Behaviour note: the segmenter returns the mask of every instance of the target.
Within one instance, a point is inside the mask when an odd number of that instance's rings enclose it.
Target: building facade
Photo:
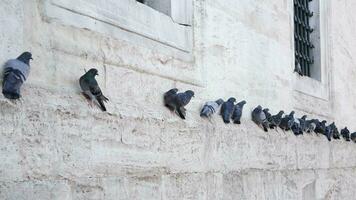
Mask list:
[[[264,132],[250,120],[251,110],[258,105],[270,108],[271,112],[296,110],[297,117],[307,113],[308,117],[335,121],[339,129],[346,127],[356,132],[356,69],[356,19],[355,14],[356,2],[351,0],[312,0],[305,6],[301,0],[159,0],[155,1],[113,0],[1,0],[0,5],[0,62],[16,57],[24,51],[31,51],[34,58],[29,79],[22,88],[22,99],[13,103],[0,96],[0,199],[123,199],[127,200],[188,199],[230,200],[235,199],[356,199],[353,193],[356,183],[356,144],[342,140],[328,142],[324,136],[308,134],[297,137],[290,132]],[[199,112],[203,102],[231,96],[247,101],[241,125],[225,124],[216,114],[211,121],[200,118]],[[98,81],[104,93],[110,100],[106,113],[90,107],[80,92],[78,79],[85,71],[95,66],[99,71]],[[162,94],[173,87],[195,91],[195,97],[187,107],[187,119],[183,121],[163,106]],[[304,59],[303,70],[309,70],[305,77],[293,72],[298,59]],[[303,13],[309,15],[302,19]]]

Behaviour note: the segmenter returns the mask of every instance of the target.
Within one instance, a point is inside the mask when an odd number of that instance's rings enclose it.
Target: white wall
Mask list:
[[[269,107],[274,112],[295,109],[297,113],[336,121],[340,127],[347,125],[351,130],[356,130],[354,110],[356,94],[353,89],[356,85],[355,58],[355,33],[356,26],[354,14],[356,3],[350,0],[330,1],[325,12],[329,17],[325,24],[327,32],[325,51],[326,57],[321,82],[298,77],[294,74],[292,16],[293,4],[286,0],[242,0],[237,3],[233,0],[194,0],[193,50],[181,50],[175,46],[122,28],[122,24],[108,23],[115,17],[125,22],[118,13],[113,13],[112,5],[102,1],[101,20],[95,20],[95,13],[85,13],[96,9],[83,6],[84,14],[68,9],[64,10],[46,0],[3,0],[0,4],[0,52],[0,62],[4,63],[9,58],[16,57],[21,51],[30,50],[34,55],[31,74],[22,91],[23,100],[12,104],[0,96],[0,199],[213,199],[353,199],[353,191],[356,185],[356,145],[342,141],[327,142],[324,136],[306,135],[297,138],[290,133],[263,132],[250,121],[250,111],[258,104]],[[241,126],[224,125],[218,115],[210,122],[200,118],[198,114],[201,104],[207,100],[231,97],[248,100]],[[100,75],[98,79],[105,95],[109,97],[108,114],[90,107],[80,93],[77,81],[85,70],[94,66],[98,68]],[[172,87],[195,90],[196,97],[187,108],[188,112],[187,121],[182,121],[162,106],[162,94]],[[173,31],[171,41],[189,41],[187,36],[176,35]],[[166,16],[157,12],[151,15],[165,22]],[[136,30],[145,30],[142,24]],[[185,34],[190,34],[190,30],[182,30]]]

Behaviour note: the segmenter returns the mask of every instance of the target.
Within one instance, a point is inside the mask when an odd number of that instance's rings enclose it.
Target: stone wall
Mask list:
[[[323,23],[326,28],[324,49],[327,54],[321,82],[298,77],[293,71],[293,59],[292,2],[288,0],[243,0],[238,3],[234,0],[194,0],[193,29],[178,27],[179,31],[193,35],[193,50],[175,48],[190,41],[188,37],[174,34],[156,39],[136,32],[145,31],[142,24],[134,32],[118,27],[111,19],[116,18],[108,10],[113,8],[100,1],[104,8],[97,8],[108,18],[96,19],[95,14],[75,12],[53,5],[59,0],[3,0],[0,4],[0,63],[4,62],[25,50],[33,51],[34,58],[31,74],[22,91],[23,99],[13,103],[0,96],[0,199],[125,199],[129,200],[170,199],[207,199],[211,200],[252,199],[355,199],[353,192],[356,185],[356,144],[339,141],[328,142],[324,136],[308,135],[296,137],[292,134],[272,131],[266,134],[250,121],[250,112],[257,105],[268,106],[274,113],[282,109],[334,121],[355,131],[356,91],[352,91],[356,84],[356,73],[354,69],[356,56],[355,16],[356,2],[351,0],[335,1],[325,1],[324,8],[328,18]],[[202,103],[207,100],[231,97],[248,100],[240,126],[223,124],[218,115],[209,121],[200,118],[198,114]],[[90,66],[100,69],[98,80],[105,95],[109,97],[108,113],[102,113],[98,108],[91,108],[80,94],[78,79]],[[187,120],[183,121],[162,106],[162,94],[172,87],[195,90],[196,96],[188,107]],[[158,12],[153,15],[168,24],[166,16]],[[94,10],[84,3],[81,10]],[[165,42],[162,38],[173,39]]]

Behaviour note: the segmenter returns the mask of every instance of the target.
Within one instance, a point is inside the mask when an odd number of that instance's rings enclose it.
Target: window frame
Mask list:
[[[329,28],[329,17],[331,13],[330,8],[330,1],[326,0],[313,0],[318,1],[319,5],[320,19],[319,17],[320,33],[320,79],[316,79],[308,76],[300,76],[295,73],[294,90],[298,95],[305,95],[319,99],[325,101],[330,101],[330,96],[331,84],[330,82],[332,77],[331,68],[331,61],[330,52],[332,48],[330,41],[328,40],[330,31]],[[291,29],[291,34],[292,58],[293,56],[292,62],[293,70],[295,65],[296,60],[295,56],[294,35],[294,1],[291,1],[290,7],[291,15],[290,19]]]
[[[116,27],[139,35],[160,43],[174,49],[188,54],[192,52],[193,42],[193,34],[191,26],[185,26],[175,22],[172,18],[148,6],[138,2],[135,0],[122,0],[118,1],[112,0],[108,0],[107,5],[104,5],[99,1],[91,0],[78,0],[74,1],[70,0],[46,0],[46,15],[51,18],[59,18],[62,20],[67,20],[67,24],[72,24],[76,26],[82,27],[81,23],[77,23],[73,20],[69,21],[63,13],[63,10],[89,17]],[[192,16],[192,13],[187,13],[186,15]],[[93,31],[103,31],[97,29]],[[117,10],[109,10],[114,8]],[[82,5],[87,4],[86,7]],[[110,6],[111,3],[114,6]]]

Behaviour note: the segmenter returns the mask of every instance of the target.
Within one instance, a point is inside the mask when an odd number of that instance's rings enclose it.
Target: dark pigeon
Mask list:
[[[271,116],[271,119],[267,121],[271,122],[270,123],[270,128],[273,129],[279,126],[281,122],[283,114],[284,114],[284,111],[280,111],[278,114]]]
[[[186,110],[184,107],[189,104],[189,103],[194,96],[194,92],[190,90],[185,91],[187,92],[182,93],[178,93],[175,95],[174,96],[171,103],[169,105],[173,107],[175,112],[183,119],[186,119]]]
[[[225,102],[221,99],[216,100],[218,101],[210,101],[205,103],[201,111],[200,116],[203,117],[210,118],[213,114],[217,112],[221,104]]]
[[[223,103],[221,109],[221,113],[224,123],[230,123],[230,119],[233,113],[234,105],[234,104],[236,101],[236,99],[232,97],[228,99],[228,101]]]
[[[324,134],[326,129],[326,125],[327,121],[325,120],[324,119],[321,123],[319,120],[315,120],[315,122],[317,122],[315,130],[315,132],[320,134]]]
[[[164,94],[164,104],[169,110],[174,111],[175,107],[172,105],[173,101],[174,98],[178,91],[178,89],[176,88],[172,88],[174,89],[171,89]]]
[[[284,117],[283,117],[279,126],[282,130],[287,131],[291,129],[293,125],[295,120],[294,119],[294,113],[296,112],[292,111],[289,115],[287,115]]]
[[[105,108],[104,102],[110,101],[109,100],[109,99],[103,95],[101,90],[95,78],[98,74],[98,70],[94,68],[92,68],[87,72],[79,79],[79,83],[81,88],[83,92],[82,94],[89,100],[90,100],[92,104],[95,100],[96,100],[98,104],[99,104],[102,111],[106,111],[106,106]]]
[[[338,129],[335,124],[335,122],[334,122],[330,125],[332,129],[332,135],[333,139],[337,140],[341,139],[340,136],[339,130]]]
[[[235,105],[232,117],[233,122],[236,124],[241,124],[241,118],[243,110],[243,108],[246,103],[246,100],[245,102],[244,100],[240,102]]]
[[[32,54],[29,52],[23,52],[18,58],[7,61],[4,66],[3,88],[2,92],[5,97],[9,99],[19,99],[21,96],[20,91],[21,87],[28,77],[30,72],[30,61],[32,58]]]
[[[351,134],[350,137],[351,141],[355,142],[356,144],[356,132],[355,132]]]
[[[350,141],[350,132],[346,126],[345,128],[341,130],[341,134],[343,138],[347,141]]]
[[[267,132],[268,132],[268,128],[269,126],[266,115],[265,114],[263,111],[261,106],[260,105],[253,110],[251,116],[252,114],[252,121],[256,123],[257,125],[261,127],[262,126],[264,131]]]

